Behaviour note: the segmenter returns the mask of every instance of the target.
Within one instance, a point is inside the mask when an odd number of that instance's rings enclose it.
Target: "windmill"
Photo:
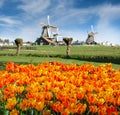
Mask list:
[[[99,33],[97,32],[95,32],[92,24],[91,26],[91,31],[92,32],[88,33],[88,38],[86,39],[86,43],[90,45],[91,44],[97,44],[94,40],[94,36]]]
[[[41,23],[42,29],[41,37],[42,37],[44,42],[48,42],[44,44],[49,44],[50,43],[55,44],[56,39],[57,40],[56,36],[59,34],[54,34],[52,37],[52,31],[58,31],[58,28],[54,26],[50,25],[50,24],[49,15],[47,18],[48,23],[47,24],[45,23]]]

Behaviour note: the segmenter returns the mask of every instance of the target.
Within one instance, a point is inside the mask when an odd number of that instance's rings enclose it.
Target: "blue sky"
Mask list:
[[[95,37],[95,41],[98,42],[104,42],[108,41],[110,43],[116,44],[120,44],[120,1],[118,0],[0,0],[0,38],[5,39],[10,39],[10,41],[14,41],[17,38],[23,38],[24,41],[35,41],[37,37],[41,36],[41,22],[43,22],[47,23],[47,17],[49,14],[50,18],[50,24],[59,28],[59,35],[65,37],[73,37],[74,40],[85,41],[87,37],[87,32],[91,32],[91,25],[93,26],[94,30],[98,32],[98,33]]]

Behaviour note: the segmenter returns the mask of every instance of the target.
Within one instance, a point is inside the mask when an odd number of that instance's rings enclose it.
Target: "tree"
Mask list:
[[[67,57],[69,57],[70,53],[70,48],[73,38],[63,38],[63,40],[67,46],[66,53]]]
[[[17,44],[17,48],[16,55],[19,55],[21,46],[23,45],[23,39],[20,38],[16,38],[15,41],[16,46]]]
[[[9,44],[9,39],[5,39],[4,42]]]
[[[3,41],[0,37],[0,41],[2,44]]]

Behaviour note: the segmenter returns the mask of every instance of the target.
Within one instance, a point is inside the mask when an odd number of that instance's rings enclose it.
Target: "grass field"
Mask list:
[[[92,63],[95,65],[97,65],[105,63],[112,63],[113,67],[113,68],[117,69],[120,68],[120,47],[101,46],[81,46],[74,45],[76,46],[71,46],[71,51],[70,56],[68,59],[66,56],[66,46],[34,46],[33,45],[34,49],[36,48],[36,50],[27,50],[22,49],[19,56],[15,56],[16,50],[14,49],[8,49],[0,50],[0,70],[4,69],[6,63],[11,61],[12,62],[23,64],[27,64],[31,63],[36,64],[47,61],[48,62],[53,61],[57,61],[68,64],[75,63],[79,65],[85,63]]]

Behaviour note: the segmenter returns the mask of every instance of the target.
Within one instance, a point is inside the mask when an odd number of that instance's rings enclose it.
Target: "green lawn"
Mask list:
[[[10,61],[17,63],[24,64],[32,63],[34,64],[41,63],[47,61],[59,61],[67,64],[74,63],[75,63],[79,65],[85,63],[92,63],[95,65],[97,65],[105,63],[112,63],[113,67],[113,68],[117,69],[120,68],[120,47],[101,46],[84,46],[78,45],[80,46],[71,46],[71,51],[70,56],[68,59],[66,56],[66,46],[32,46],[37,48],[35,49],[37,50],[26,50],[22,49],[19,56],[15,56],[16,50],[14,49],[10,49],[0,50],[0,68],[1,70],[5,68],[5,64]]]

